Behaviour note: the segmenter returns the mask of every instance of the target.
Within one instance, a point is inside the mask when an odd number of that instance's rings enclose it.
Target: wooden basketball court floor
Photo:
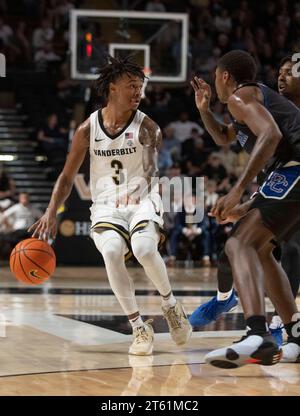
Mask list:
[[[135,396],[139,395],[162,396],[215,396],[283,396],[300,395],[300,365],[280,363],[271,367],[249,365],[236,370],[224,370],[215,368],[204,363],[203,356],[214,348],[227,345],[244,334],[244,324],[240,307],[199,332],[194,332],[188,344],[179,348],[170,339],[166,323],[161,314],[160,299],[153,287],[140,268],[131,268],[130,272],[136,283],[138,301],[142,315],[154,319],[153,325],[156,333],[153,357],[134,357],[127,354],[131,341],[130,328],[120,308],[109,287],[104,268],[57,268],[54,276],[42,286],[27,286],[14,280],[7,268],[2,267],[0,285],[0,396],[24,395],[45,396],[55,395],[62,396]],[[175,295],[182,301],[188,314],[215,293],[216,279],[214,269],[168,269]],[[267,311],[272,312],[272,306],[267,299]]]

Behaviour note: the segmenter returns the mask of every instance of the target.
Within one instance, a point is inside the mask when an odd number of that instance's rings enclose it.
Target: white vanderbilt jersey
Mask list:
[[[121,196],[126,195],[133,185],[134,178],[143,177],[143,164],[142,157],[143,147],[139,141],[139,135],[140,127],[145,116],[143,112],[137,110],[133,117],[128,123],[126,127],[115,136],[110,136],[103,128],[101,114],[99,118],[99,109],[90,115],[90,185],[92,200],[94,205],[115,203]]]

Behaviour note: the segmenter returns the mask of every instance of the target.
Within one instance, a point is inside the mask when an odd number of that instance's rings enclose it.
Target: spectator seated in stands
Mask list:
[[[174,130],[170,127],[165,127],[163,131],[163,138],[162,143],[161,150],[164,150],[170,153],[173,162],[175,162],[179,161],[181,154],[181,142],[176,138],[174,134]]]
[[[197,129],[193,128],[190,133],[190,137],[185,140],[182,144],[182,148],[183,168],[184,172],[189,176],[199,176],[208,157],[208,152],[205,148],[205,144],[199,133]]]
[[[214,152],[213,155],[215,155],[219,156],[222,164],[225,168],[228,174],[230,174],[234,173],[236,168],[238,164],[238,158],[237,153],[232,150],[230,144],[226,144],[228,145],[223,145],[221,149],[217,152]]]
[[[2,212],[0,220],[0,226],[2,227],[2,231],[0,235],[0,256],[6,258],[17,243],[24,239],[29,238],[28,228],[42,215],[41,211],[31,205],[29,195],[28,193],[19,193],[19,202]]]
[[[193,222],[196,210],[196,196],[190,196],[185,199],[184,207],[182,211],[177,213],[175,217],[175,225],[170,234],[170,253],[171,255],[168,261],[168,265],[170,266],[174,265],[174,260],[183,260],[190,259],[196,261],[201,260],[203,266],[210,266],[211,245],[209,227],[209,221],[206,213],[204,217],[200,222],[195,223]]]
[[[188,138],[190,137],[191,131],[193,128],[197,130],[201,136],[204,132],[203,128],[195,122],[189,120],[189,116],[188,112],[184,111],[180,113],[179,120],[171,122],[168,126],[169,127],[173,128],[175,137],[181,142],[183,142]]]
[[[46,123],[38,132],[37,138],[41,145],[42,150],[44,151],[47,157],[49,166],[51,169],[51,179],[55,179],[62,169],[64,165],[67,153],[68,147],[68,139],[67,135],[68,131],[58,125],[58,119],[56,114],[50,114],[47,119]]]
[[[217,192],[217,183],[213,180],[208,180],[206,184],[205,185],[205,208],[208,212],[214,206],[217,201],[219,197],[219,195]]]
[[[222,9],[219,15],[218,13],[214,20],[214,25],[218,32],[221,32],[228,33],[231,31],[232,27],[232,20],[227,9]]]
[[[80,97],[81,86],[79,81],[72,79],[70,75],[70,69],[68,63],[63,63],[60,67],[59,79],[56,84],[57,94],[64,106],[68,108],[72,108],[76,101],[78,101]]]
[[[52,67],[54,67],[58,66],[61,60],[61,57],[54,52],[52,43],[49,42],[45,44],[41,50],[39,50],[35,53],[34,60],[36,68],[37,71],[44,72],[51,70]]]
[[[41,23],[41,26],[35,29],[33,33],[32,41],[33,47],[35,50],[39,50],[43,49],[46,44],[53,41],[54,37],[54,30],[49,19],[43,19]]]
[[[216,180],[217,184],[221,182],[228,176],[225,167],[222,165],[221,160],[219,156],[215,154],[211,154],[207,163],[205,167],[202,172],[202,175],[206,176],[210,179]]]
[[[171,153],[167,150],[163,148],[161,149],[160,150],[158,156],[158,167],[160,176],[164,176],[168,169],[172,167],[173,163],[171,155]]]
[[[9,176],[5,171],[4,167],[1,163],[0,166],[0,209],[5,209],[9,207],[13,202],[15,195],[15,184],[13,179],[9,177]]]

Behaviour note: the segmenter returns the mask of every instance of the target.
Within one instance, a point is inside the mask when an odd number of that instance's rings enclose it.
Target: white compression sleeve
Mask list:
[[[155,223],[153,221],[149,221],[148,225],[143,229],[132,234],[131,243],[134,256],[143,267],[147,275],[151,280],[156,288],[162,296],[165,296],[171,292],[171,288],[167,272],[166,266],[158,250],[158,245],[160,234],[156,227]]]
[[[124,312],[127,316],[136,313],[138,310],[133,282],[127,271],[125,264],[124,256],[127,251],[127,246],[122,236],[115,231],[111,230],[107,230],[100,233],[93,233],[93,237],[96,247],[101,253],[103,257],[110,285]]]

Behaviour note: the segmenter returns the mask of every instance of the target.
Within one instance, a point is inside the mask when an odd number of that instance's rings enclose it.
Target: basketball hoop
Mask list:
[[[147,67],[144,67],[143,71],[145,75],[145,77],[142,89],[142,99],[146,97],[145,92],[145,91],[147,84],[148,83],[152,73],[151,68]]]

